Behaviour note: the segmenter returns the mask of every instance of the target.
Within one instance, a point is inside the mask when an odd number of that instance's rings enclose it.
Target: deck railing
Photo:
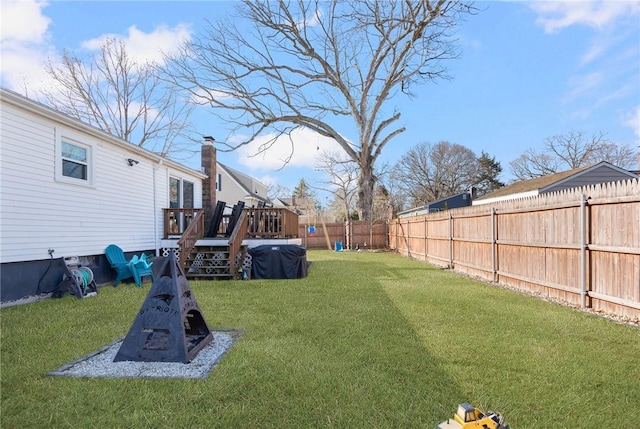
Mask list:
[[[191,252],[191,251],[195,246],[198,239],[202,238],[204,234],[204,209],[198,209],[180,238],[177,243],[180,249],[180,266],[184,268],[186,259]]]
[[[240,215],[240,216],[236,225],[229,238],[228,244],[229,246],[229,259],[230,273],[233,277],[237,272],[237,264],[236,257],[242,246],[242,242],[246,236],[248,220],[247,214],[244,210]]]
[[[294,238],[298,237],[298,214],[286,208],[245,208],[244,211],[247,215],[248,221],[248,236],[254,238]]]
[[[163,208],[164,226],[164,238],[166,239],[172,236],[182,236],[195,217],[197,213],[204,209],[192,208]]]
[[[247,237],[256,238],[297,238],[299,233],[298,230],[298,214],[286,208],[245,208],[244,212],[247,218]],[[179,238],[183,235],[189,226],[195,218],[196,214],[203,209],[183,208],[163,208],[164,216],[164,238],[167,239],[172,237]],[[220,225],[219,233],[223,234],[227,227],[229,219],[229,215],[225,215]]]

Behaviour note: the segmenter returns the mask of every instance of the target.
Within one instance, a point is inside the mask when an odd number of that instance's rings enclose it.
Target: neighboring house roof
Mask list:
[[[278,198],[277,201],[274,201],[274,205],[288,207],[299,214],[304,214],[316,208],[316,201],[312,198],[302,197],[294,197],[290,198]]]
[[[315,208],[316,204],[315,199],[308,197],[293,197],[291,198],[279,198],[279,200],[283,205],[287,206],[291,206],[303,208]]]
[[[278,200],[283,206],[287,206],[288,207],[293,206],[293,199],[291,198],[278,198]]]
[[[607,162],[603,161],[598,163],[570,170],[518,182],[501,188],[493,192],[478,198],[473,201],[473,205],[485,204],[498,201],[534,196],[545,193],[587,185],[635,178],[639,177],[636,174],[613,165]]]
[[[218,162],[217,165],[225,171],[249,196],[266,203],[270,202],[266,193],[266,187],[263,183],[252,177],[239,171]],[[265,195],[258,193],[257,184],[263,191]]]
[[[433,201],[421,206],[405,210],[398,213],[398,217],[416,216],[427,213],[444,210],[445,206],[449,209],[464,207],[471,205],[471,197],[469,192],[464,192],[453,195]]]
[[[37,114],[46,116],[59,121],[67,126],[80,132],[85,133],[99,139],[105,140],[134,154],[145,157],[154,161],[159,164],[163,163],[175,169],[184,171],[203,179],[208,177],[200,171],[193,169],[170,159],[157,154],[149,150],[110,134],[102,130],[56,110],[39,102],[35,101],[15,92],[4,88],[0,88],[0,93],[2,102],[17,105],[26,110]]]
[[[275,198],[272,202],[274,206],[283,207],[288,207],[291,205],[290,202],[291,199],[281,198]]]

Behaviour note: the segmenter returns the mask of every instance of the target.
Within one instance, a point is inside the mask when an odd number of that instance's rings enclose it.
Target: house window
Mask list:
[[[169,198],[170,208],[194,208],[194,183],[174,177],[170,177],[169,182]]]
[[[177,210],[171,212],[169,230],[170,234],[182,234],[194,218],[194,210],[178,210],[181,209],[194,209],[194,183],[192,182],[173,177],[169,177],[169,207]]]
[[[94,168],[94,156],[95,148],[93,143],[89,142],[85,136],[78,135],[64,130],[56,129],[56,158],[55,177],[56,181],[69,183],[78,185],[93,186]]]
[[[221,191],[222,182],[222,178],[221,174],[218,173],[217,176],[216,187],[216,191]]]
[[[183,208],[194,208],[194,183],[187,181],[183,181]]]
[[[65,141],[62,141],[62,172],[63,176],[83,180],[88,180],[88,149]]]
[[[170,176],[169,185],[169,196],[170,208],[180,208],[181,204],[181,188],[180,179],[175,178]]]

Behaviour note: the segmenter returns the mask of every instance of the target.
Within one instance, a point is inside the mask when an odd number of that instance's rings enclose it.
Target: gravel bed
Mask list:
[[[130,361],[112,362],[123,341],[121,339],[79,359],[48,373],[49,375],[83,377],[122,378],[206,378],[222,357],[242,334],[242,331],[234,330],[212,331],[213,337],[213,342],[203,348],[190,363],[160,362],[136,362]]]

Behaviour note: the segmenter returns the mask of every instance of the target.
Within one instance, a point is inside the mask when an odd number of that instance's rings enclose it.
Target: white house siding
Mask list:
[[[220,176],[220,189],[216,191],[216,200],[225,202],[227,206],[233,206],[239,201],[245,201],[245,198],[248,194],[244,188],[238,183],[222,168],[217,168],[217,172]],[[227,212],[231,211],[227,208]]]
[[[235,177],[229,174],[225,167],[217,163],[217,171],[221,179],[221,189],[216,191],[216,201],[224,201],[230,207],[234,205],[239,201],[244,202],[247,207],[257,204],[258,200],[249,193],[248,187],[253,188],[254,193],[256,190],[258,195],[267,200],[267,189],[265,185],[249,176],[244,175],[245,183],[238,182]],[[226,211],[230,212],[231,208]],[[239,175],[243,173],[238,173]]]
[[[33,117],[22,117],[14,112],[9,118],[3,107],[2,168],[2,262],[10,262],[43,259],[48,259],[47,248],[55,249],[54,256],[93,255],[102,253],[107,244],[114,242],[125,248],[153,248],[153,223],[148,221],[153,217],[152,196],[146,190],[146,185],[141,190],[136,184],[151,180],[151,166],[143,161],[133,167],[129,167],[126,162],[127,154],[117,151],[95,139],[87,136],[82,137],[82,143],[93,144],[94,185],[90,187],[58,182],[54,179],[56,159],[54,150],[55,132],[67,133],[71,130],[46,120],[38,120]],[[15,122],[26,128],[16,132],[5,133],[6,129],[12,129]],[[34,133],[25,130],[39,130]]]
[[[89,128],[73,120],[62,118],[55,111],[48,115],[46,109],[34,105],[29,101],[13,103],[14,99],[3,92],[0,120],[0,261],[3,265],[2,292],[4,302],[5,288],[9,287],[5,274],[16,270],[16,263],[50,260],[48,249],[54,249],[54,259],[68,256],[93,257],[103,255],[107,244],[114,243],[122,247],[125,252],[148,251],[158,248],[163,231],[163,208],[168,207],[168,179],[170,175],[194,182],[194,207],[202,207],[202,179],[204,175],[161,158],[130,144]],[[56,135],[66,136],[92,147],[93,182],[90,187],[56,180]],[[134,158],[139,163],[132,166],[128,165],[127,158]],[[34,285],[19,285],[26,290],[34,290]]]
[[[506,195],[500,197],[490,198],[486,198],[478,200],[472,200],[472,205],[483,205],[496,203],[502,201],[525,198],[536,196],[539,194],[538,190],[530,191],[512,194]]]

